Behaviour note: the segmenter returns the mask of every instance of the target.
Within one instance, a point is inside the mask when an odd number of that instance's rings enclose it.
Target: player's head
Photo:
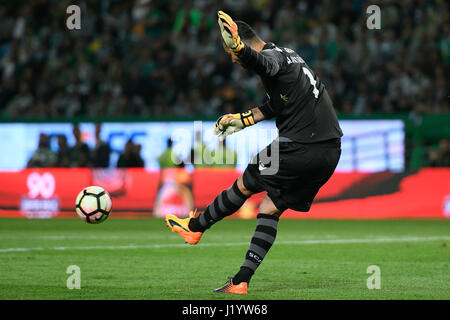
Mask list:
[[[238,33],[242,41],[248,46],[254,50],[259,52],[264,47],[265,43],[257,34],[250,25],[243,21],[239,20],[235,22],[238,28]],[[236,54],[235,54],[223,43],[225,51],[231,55],[233,63],[241,64]]]
[[[236,24],[238,28],[238,33],[242,41],[247,45],[251,47],[252,47],[252,49],[260,51],[259,47],[264,43],[259,37],[250,25],[243,21],[237,20]]]

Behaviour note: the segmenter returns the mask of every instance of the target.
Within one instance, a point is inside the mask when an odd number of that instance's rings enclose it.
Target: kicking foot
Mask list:
[[[165,217],[166,225],[170,228],[172,232],[176,232],[188,243],[192,245],[197,244],[200,240],[203,234],[202,232],[194,232],[189,229],[189,220],[195,217],[195,212],[191,211],[188,218],[182,219],[170,214]]]
[[[236,285],[232,283],[232,278],[229,278],[227,282],[221,287],[214,290],[214,292],[223,293],[242,294],[247,294],[247,288],[248,284],[246,282],[242,282]]]

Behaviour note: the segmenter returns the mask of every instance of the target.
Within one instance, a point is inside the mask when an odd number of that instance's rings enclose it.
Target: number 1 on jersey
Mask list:
[[[302,67],[303,71],[306,74],[310,81],[310,83],[313,87],[313,93],[316,99],[317,99],[319,94],[319,90],[316,87],[316,83],[317,83],[313,76],[311,72],[308,68],[304,67],[303,68]]]

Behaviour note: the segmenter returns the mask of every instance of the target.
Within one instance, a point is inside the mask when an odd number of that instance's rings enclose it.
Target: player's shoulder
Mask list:
[[[284,51],[279,47],[274,44],[275,43],[269,42],[265,44],[261,52],[265,54],[274,54],[281,53]]]
[[[262,50],[262,52],[269,53],[274,52],[288,54],[297,54],[294,50],[289,48],[278,46],[271,42],[265,44]]]
[[[279,65],[284,65],[285,59],[285,55],[284,51],[273,43],[266,43],[261,51],[261,54],[273,60],[277,61]]]
[[[277,57],[279,59],[283,59],[284,61],[285,59],[288,64],[293,63],[305,63],[305,62],[301,56],[291,48],[283,47],[276,46],[274,43],[267,43],[261,52],[266,55]]]

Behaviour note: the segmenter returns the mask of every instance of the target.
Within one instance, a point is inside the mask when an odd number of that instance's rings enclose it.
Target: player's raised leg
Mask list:
[[[277,209],[267,194],[263,199],[260,205],[259,210],[260,213],[257,216],[257,225],[248,250],[246,254],[244,262],[239,270],[234,277],[229,279],[223,286],[213,291],[223,293],[243,294],[247,294],[247,287],[253,274],[261,263],[274,242],[276,238],[279,218],[282,213],[279,209]]]
[[[188,244],[197,244],[204,232],[217,222],[237,211],[253,193],[244,187],[242,175],[233,184],[232,186],[218,195],[211,204],[209,204],[205,211],[196,217],[192,212],[189,218],[182,219],[172,215],[166,215],[166,224],[172,231],[179,233]]]

